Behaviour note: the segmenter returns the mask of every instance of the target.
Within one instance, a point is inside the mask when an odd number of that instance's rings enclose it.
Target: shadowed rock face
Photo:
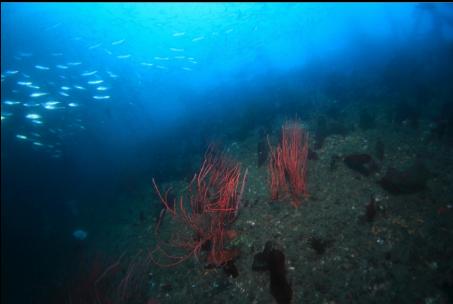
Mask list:
[[[366,176],[368,176],[377,171],[378,171],[378,167],[376,163],[370,155],[366,154],[351,154],[344,157],[344,162],[349,168],[362,174]]]
[[[239,274],[238,270],[233,261],[228,261],[223,267],[224,272],[228,275],[234,278],[236,278]]]
[[[315,144],[314,148],[317,150],[322,148],[325,140],[328,136],[335,135],[340,135],[344,136],[349,133],[352,129],[348,126],[342,121],[328,120],[324,117],[319,117],[317,121],[317,126],[314,134],[315,140]]]
[[[270,285],[271,293],[276,300],[278,304],[290,304],[292,297],[292,290],[286,278],[285,257],[283,253],[279,250],[274,248],[274,244],[270,241],[268,241],[265,246],[264,252],[257,253],[254,257],[253,265],[252,266],[252,270],[257,271],[270,271],[270,277],[271,283]]]
[[[417,162],[411,167],[405,171],[400,171],[394,168],[389,167],[385,175],[378,183],[387,191],[392,194],[398,195],[399,194],[410,194],[420,192],[426,189],[426,183],[429,177],[429,172],[422,163]]]
[[[319,237],[314,236],[309,239],[309,243],[310,247],[314,250],[317,255],[321,255],[325,253],[326,249],[332,245],[333,244],[333,240],[329,240],[323,239]]]

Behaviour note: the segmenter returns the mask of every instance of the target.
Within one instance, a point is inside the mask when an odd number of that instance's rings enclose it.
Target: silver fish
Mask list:
[[[41,70],[50,70],[50,68],[46,66],[39,65],[35,65],[35,68]]]
[[[118,45],[124,43],[125,39],[121,39],[123,40],[118,40],[111,43],[113,45]]]
[[[48,93],[42,92],[37,92],[30,94],[30,97],[35,98],[43,96],[48,95]]]

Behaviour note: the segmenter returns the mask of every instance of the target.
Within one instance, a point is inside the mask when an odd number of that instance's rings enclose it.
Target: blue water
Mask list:
[[[198,168],[204,152],[212,141],[223,146],[239,145],[256,135],[258,128],[277,135],[275,127],[285,118],[298,117],[314,130],[313,117],[331,104],[338,104],[341,110],[331,115],[340,117],[359,104],[375,106],[380,102],[389,110],[400,100],[416,106],[432,101],[434,105],[423,111],[428,124],[437,122],[443,100],[451,110],[453,27],[453,8],[452,4],[376,3],[343,4],[297,3],[89,3],[1,3],[1,14],[2,260],[2,300],[6,303],[51,303],[47,291],[63,288],[63,279],[75,263],[92,235],[93,219],[79,211],[89,209],[94,214],[104,214],[114,200],[138,189],[151,191],[151,177],[163,182],[189,179]],[[427,88],[429,98],[417,100],[412,93],[419,87]],[[451,114],[446,123],[451,128]],[[410,114],[400,120],[410,120]]]

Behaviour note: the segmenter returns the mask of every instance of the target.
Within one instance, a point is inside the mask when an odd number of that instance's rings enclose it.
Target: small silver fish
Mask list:
[[[93,70],[95,71],[87,71],[81,74],[81,76],[89,76],[93,75],[97,73],[97,70]]]
[[[35,68],[41,70],[50,70],[50,68],[46,66],[39,65],[35,65]]]
[[[43,96],[48,95],[48,93],[42,92],[37,92],[30,94],[30,97],[35,98]]]
[[[28,139],[28,137],[24,135],[18,134],[17,133],[16,138],[24,140]]]
[[[111,78],[116,78],[119,76],[110,71],[107,71],[107,72]]]
[[[99,44],[92,45],[87,48],[89,49],[94,49],[99,47],[103,44],[101,43],[97,43]]]
[[[104,96],[100,96],[96,95],[92,97],[97,100],[111,99],[110,98],[110,96],[106,95]]]
[[[87,82],[88,84],[93,85],[99,84],[105,82],[101,79],[97,80],[92,80]]]
[[[111,43],[113,45],[118,45],[124,43],[125,39],[120,39],[122,40],[118,40]]]
[[[198,37],[197,37],[193,39],[192,38],[192,42],[197,42],[202,40],[206,38],[204,36],[200,36]]]
[[[125,54],[127,55],[118,55],[117,58],[120,59],[126,59],[131,57],[131,55],[129,54]]]
[[[32,113],[31,114],[27,114],[26,117],[28,119],[39,119],[42,117],[38,114]]]
[[[18,101],[5,100],[3,103],[7,105],[16,105],[22,103]]]

